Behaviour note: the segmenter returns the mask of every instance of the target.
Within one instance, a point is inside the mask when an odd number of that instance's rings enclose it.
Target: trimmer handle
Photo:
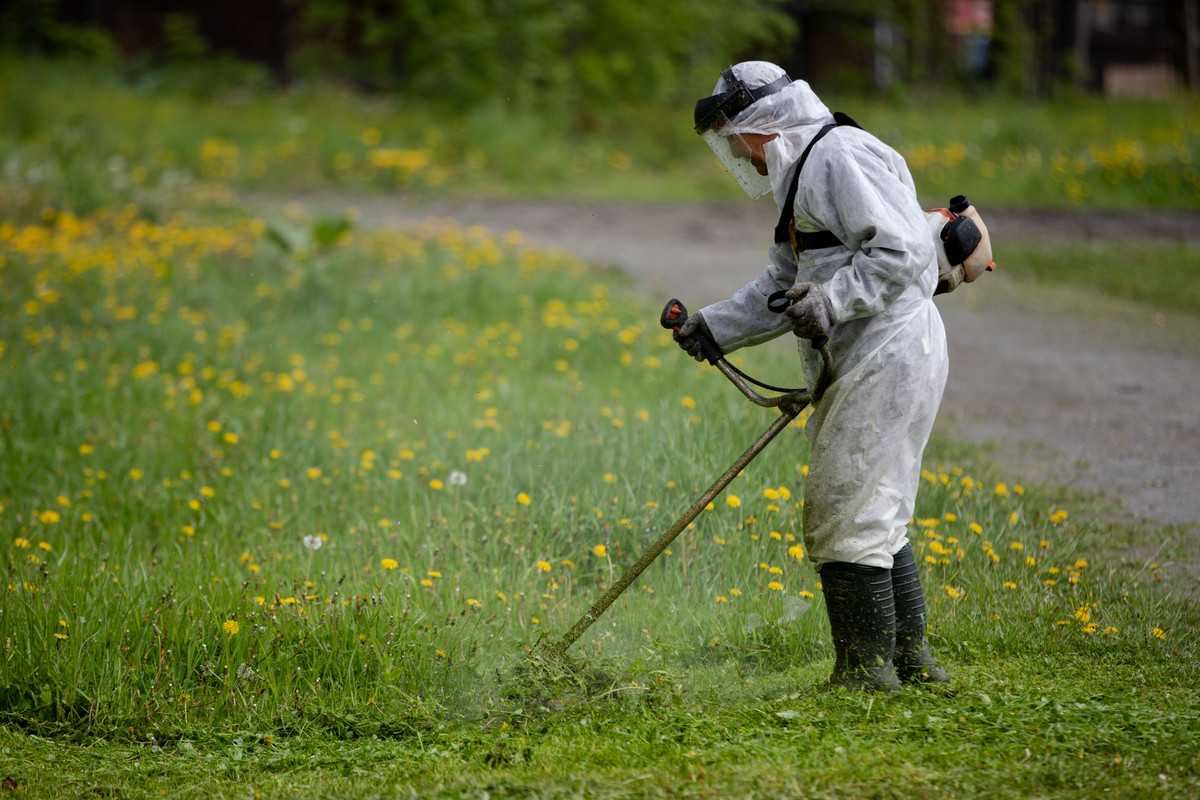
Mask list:
[[[786,297],[786,290],[781,290],[771,294],[768,299],[768,309],[775,313],[785,313],[792,303],[792,301]],[[820,350],[828,344],[828,336],[819,336],[810,340],[814,350]]]
[[[688,318],[688,312],[682,301],[672,298],[665,306],[660,317],[660,324],[665,329],[672,330],[678,333]],[[699,344],[708,363],[714,365],[724,357],[723,353],[709,337],[702,330],[695,330],[689,336]]]

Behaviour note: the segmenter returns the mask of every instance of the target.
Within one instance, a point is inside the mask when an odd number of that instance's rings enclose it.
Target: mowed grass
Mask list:
[[[818,582],[800,543],[807,450],[799,424],[774,443],[571,650],[575,661],[606,679],[525,670],[542,639],[567,629],[602,591],[771,421],[773,413],[747,404],[716,372],[685,359],[657,324],[657,309],[623,283],[564,256],[524,247],[519,233],[434,227],[409,231],[360,231],[344,220],[256,219],[231,209],[150,219],[130,207],[81,216],[48,208],[38,222],[0,224],[0,322],[3,568],[0,770],[31,796],[688,796],[1086,796],[1155,792],[1184,797],[1197,793],[1197,619],[1185,579],[1164,568],[1180,533],[1101,527],[1086,517],[1086,500],[995,473],[977,453],[943,441],[930,446],[912,531],[930,604],[930,640],[955,677],[954,692],[875,697],[824,689],[831,653]],[[745,358],[770,383],[796,382],[795,360],[764,353]],[[1125,551],[1161,539],[1160,555],[1131,559]]]

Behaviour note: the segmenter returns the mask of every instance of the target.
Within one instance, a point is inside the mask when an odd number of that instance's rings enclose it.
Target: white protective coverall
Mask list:
[[[935,249],[910,173],[901,155],[869,133],[844,125],[832,130],[814,146],[803,168],[793,210],[798,231],[832,231],[844,245],[794,254],[790,241],[772,246],[766,272],[728,298],[699,311],[717,344],[726,352],[772,339],[791,330],[790,317],[767,309],[768,296],[799,282],[819,282],[831,301],[833,325],[828,334],[835,378],[805,425],[812,447],[804,508],[804,538],[810,559],[816,563],[843,562],[891,569],[894,555],[904,547],[920,478],[921,459],[942,397],[949,365],[943,323],[932,299],[938,273]],[[820,128],[834,118],[805,81],[795,81],[778,92],[758,100],[733,118],[728,133],[779,134],[764,147],[771,189],[779,207],[785,202],[789,179],[805,147]],[[762,62],[740,64],[738,77],[754,89],[784,74],[777,66]],[[807,339],[799,341],[806,384],[815,385],[821,362]],[[724,91],[722,79],[713,94]]]

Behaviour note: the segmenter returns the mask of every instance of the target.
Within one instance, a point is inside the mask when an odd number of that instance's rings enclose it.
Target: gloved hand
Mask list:
[[[683,323],[678,331],[674,332],[673,337],[680,347],[697,361],[704,362],[707,357],[699,341],[692,335],[698,332],[706,336],[716,349],[718,354],[722,355],[719,347],[717,347],[710,331],[701,314],[697,312],[689,316]]]
[[[793,321],[793,330],[797,336],[811,340],[826,337],[833,324],[832,316],[833,312],[832,304],[826,292],[820,284],[809,282],[796,284],[784,294],[792,303],[786,308],[786,313]]]

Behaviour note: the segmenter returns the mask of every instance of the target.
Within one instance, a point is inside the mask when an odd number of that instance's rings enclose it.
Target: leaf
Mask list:
[[[782,711],[776,712],[776,716],[782,719],[789,720],[801,718],[803,716],[803,712],[796,710],[784,710]]]

